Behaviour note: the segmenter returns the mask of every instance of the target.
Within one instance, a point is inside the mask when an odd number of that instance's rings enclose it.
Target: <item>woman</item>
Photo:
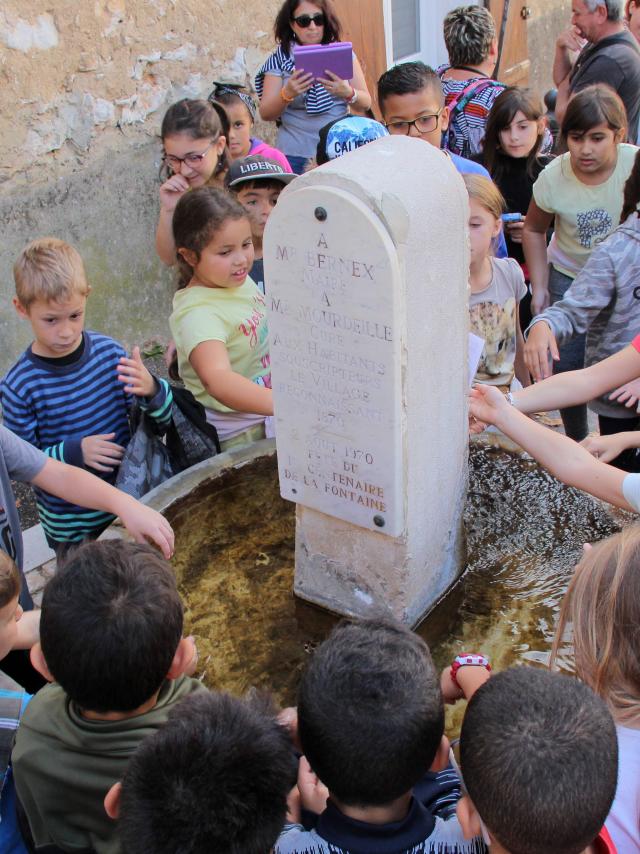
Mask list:
[[[255,85],[260,100],[259,107],[262,120],[277,122],[279,127],[275,146],[284,153],[294,172],[301,175],[308,160],[315,155],[321,127],[347,114],[350,106],[359,112],[364,112],[370,108],[371,100],[360,64],[354,54],[353,61],[354,71],[352,80],[342,80],[334,73],[327,71],[327,78],[314,79],[311,75],[295,69],[293,57],[293,45],[315,45],[341,41],[341,26],[331,0],[285,0],[276,18],[274,30],[278,48],[267,60],[256,75]]]

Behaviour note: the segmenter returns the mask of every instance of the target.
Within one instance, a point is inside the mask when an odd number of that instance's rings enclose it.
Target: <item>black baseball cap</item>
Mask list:
[[[286,172],[280,164],[273,160],[256,155],[252,155],[232,161],[225,180],[226,187],[230,188],[244,182],[263,179],[274,180],[286,185],[298,176],[293,173]]]

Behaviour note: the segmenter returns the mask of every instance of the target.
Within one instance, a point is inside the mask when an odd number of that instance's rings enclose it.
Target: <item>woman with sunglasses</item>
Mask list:
[[[187,190],[203,186],[224,187],[224,178],[230,163],[230,158],[227,143],[229,135],[229,122],[223,106],[203,100],[183,99],[170,107],[164,117],[161,128],[163,151],[161,175],[164,179],[159,191],[160,199],[160,212],[156,235],[156,249],[161,261],[170,266],[176,264],[176,250],[172,229],[173,212],[178,202]]]
[[[276,147],[285,154],[294,172],[302,174],[308,160],[315,156],[321,127],[347,114],[350,106],[362,114],[371,108],[371,100],[360,64],[354,54],[354,77],[350,80],[343,80],[328,70],[326,79],[315,80],[311,75],[295,69],[293,58],[293,44],[314,45],[340,41],[341,26],[331,0],[285,0],[276,18],[274,30],[278,48],[265,62],[256,76],[255,85],[260,100],[259,107],[261,117],[267,121],[276,121],[278,125]]]

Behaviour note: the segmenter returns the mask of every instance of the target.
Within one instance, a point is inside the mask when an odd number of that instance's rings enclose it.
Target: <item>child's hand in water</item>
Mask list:
[[[123,447],[112,441],[115,437],[115,433],[101,434],[85,437],[81,441],[81,448],[84,465],[97,471],[106,472],[111,472],[115,468],[120,465],[125,449]]]
[[[475,433],[483,432],[487,424],[496,424],[502,414],[508,411],[509,405],[502,393],[494,386],[479,384],[470,391],[469,398],[469,410],[470,432]]]
[[[173,175],[166,181],[161,186],[159,190],[161,209],[168,213],[172,213],[183,194],[188,190],[190,186],[188,181],[182,174],[178,173]]]
[[[157,392],[157,383],[144,364],[141,357],[140,349],[137,345],[133,350],[131,358],[121,357],[118,367],[118,377],[119,381],[125,384],[125,391],[133,394],[139,397],[151,397]]]

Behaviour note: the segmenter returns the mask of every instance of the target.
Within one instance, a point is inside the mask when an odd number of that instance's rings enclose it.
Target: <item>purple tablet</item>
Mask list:
[[[300,69],[312,74],[316,78],[326,78],[326,70],[332,71],[342,80],[351,80],[353,76],[353,53],[352,42],[335,42],[334,43],[315,45],[294,45],[293,51],[296,70]]]

